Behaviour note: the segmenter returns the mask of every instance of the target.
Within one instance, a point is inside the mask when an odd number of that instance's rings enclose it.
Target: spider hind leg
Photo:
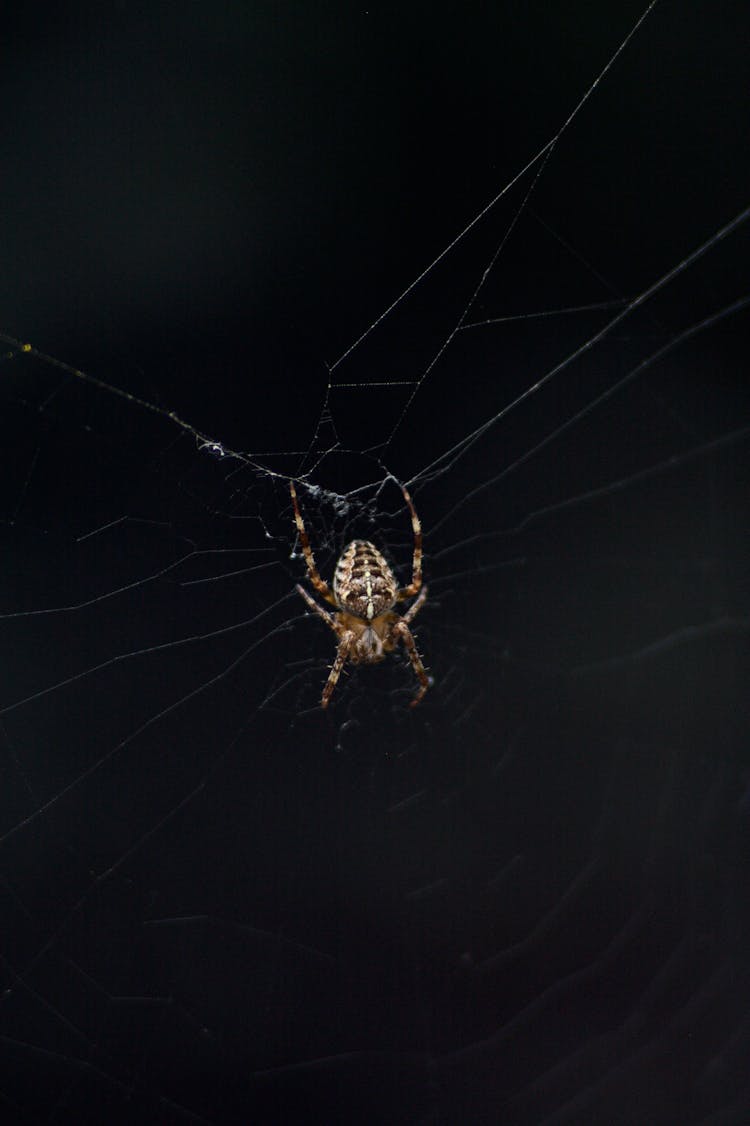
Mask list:
[[[336,604],[333,593],[328,585],[320,576],[305,527],[298,500],[294,483],[291,479],[289,482],[290,492],[294,513],[295,522],[306,564],[309,580],[316,591],[328,602],[332,605]]]

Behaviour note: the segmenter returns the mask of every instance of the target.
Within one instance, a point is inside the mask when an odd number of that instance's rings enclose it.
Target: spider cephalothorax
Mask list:
[[[294,484],[290,480],[290,489],[296,524],[311,584],[318,593],[338,611],[332,614],[321,607],[301,585],[296,588],[307,603],[331,628],[339,640],[337,654],[322,696],[321,705],[326,708],[346,660],[356,663],[376,663],[403,641],[420,686],[411,706],[418,704],[431,684],[418,653],[409,625],[425,601],[427,590],[422,584],[422,539],[421,526],[408,491],[403,487],[403,494],[411,515],[414,538],[412,582],[406,587],[399,588],[392,571],[382,554],[370,541],[354,540],[346,546],[337,563],[332,590],[319,574],[302,519]],[[403,617],[394,611],[395,603],[416,596],[416,600]]]

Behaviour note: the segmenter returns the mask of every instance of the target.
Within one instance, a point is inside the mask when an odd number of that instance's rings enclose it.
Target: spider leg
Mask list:
[[[409,585],[399,590],[397,597],[399,601],[412,597],[418,593],[422,584],[422,533],[421,524],[411,497],[406,487],[402,486],[403,495],[410,512],[414,539],[412,580]]]
[[[329,676],[323,691],[321,701],[321,708],[326,708],[337,683],[355,637],[354,633],[346,629],[341,635],[336,657],[330,671]]]
[[[294,483],[290,480],[289,484],[296,526],[307,567],[309,579],[312,585],[325,600],[331,604],[335,605],[335,599],[330,588],[320,575],[316,565],[314,557],[305,528],[296,493]]]
[[[401,618],[402,621],[408,625],[414,618],[421,609],[425,602],[427,597],[428,590],[427,586],[423,586],[416,600],[405,614]]]
[[[410,706],[414,707],[421,701],[431,684],[431,680],[426,671],[417,650],[413,636],[406,621],[403,617],[393,625],[393,633],[399,637],[403,642],[413,669],[420,683],[420,687]]]
[[[335,617],[317,603],[305,589],[302,585],[296,583],[296,589],[306,602],[310,608],[316,612],[337,635],[340,635],[340,629],[336,621]]]

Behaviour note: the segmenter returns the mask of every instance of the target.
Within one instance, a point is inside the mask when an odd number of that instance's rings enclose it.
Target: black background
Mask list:
[[[2,330],[87,373],[82,378],[7,342],[2,385],[2,739],[0,1095],[8,1122],[744,1124],[748,1119],[748,612],[746,318],[728,314],[669,350],[667,344],[747,294],[747,234],[742,224],[714,238],[747,204],[745,5],[659,3],[564,131],[547,161],[514,178],[559,130],[644,11],[636,4],[87,6],[20,12],[3,28]],[[328,714],[316,708],[334,645],[292,590],[305,571],[294,545],[286,481],[291,473],[333,492],[300,494],[324,575],[353,534],[375,538],[407,576],[409,527],[388,472],[410,482],[424,524],[430,600],[416,634],[436,683],[420,709],[409,711],[412,675],[405,661],[343,675]],[[635,298],[708,241],[705,254],[511,412],[505,410],[623,309],[518,320],[461,332],[427,373],[500,243],[504,245],[467,321]],[[341,364],[346,349],[507,184],[500,201]],[[455,461],[444,453],[485,425]]]

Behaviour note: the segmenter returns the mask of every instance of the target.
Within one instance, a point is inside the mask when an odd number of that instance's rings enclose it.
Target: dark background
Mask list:
[[[560,138],[547,163],[514,178],[559,130],[644,11],[637,3],[576,4],[83,6],[14,13],[3,31],[0,327],[9,337],[0,367],[4,437],[0,477],[3,546],[0,882],[0,1099],[7,1122],[738,1124],[748,1122],[748,608],[746,314],[720,312],[747,295],[747,233],[742,223],[714,238],[747,204],[746,5],[658,3]],[[305,570],[295,547],[286,482],[290,473],[330,492],[299,492],[324,576],[354,534],[377,540],[406,582],[412,544],[392,473],[410,482],[423,522],[430,598],[415,632],[436,683],[419,710],[408,710],[413,678],[404,660],[343,675],[328,714],[316,708],[334,645],[293,591]],[[589,341],[618,311],[707,242],[707,253],[511,411],[504,409]],[[340,356],[507,184],[504,196],[340,365]],[[499,245],[503,247],[466,320],[514,319],[458,333],[429,372]],[[528,315],[604,302],[613,308],[563,316]]]

